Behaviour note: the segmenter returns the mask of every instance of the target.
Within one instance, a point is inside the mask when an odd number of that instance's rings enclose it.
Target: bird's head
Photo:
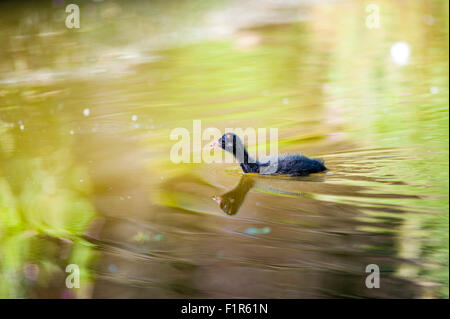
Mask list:
[[[219,147],[226,151],[233,153],[235,156],[239,150],[243,151],[244,147],[244,146],[242,142],[239,137],[234,133],[229,132],[225,134],[219,139],[215,142],[214,142],[210,145],[214,147],[214,146]]]

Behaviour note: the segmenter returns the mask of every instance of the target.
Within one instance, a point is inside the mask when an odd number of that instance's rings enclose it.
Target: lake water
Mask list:
[[[367,27],[367,1],[191,1],[176,2],[81,2],[81,28],[66,29],[63,1],[42,4],[0,5],[0,291],[0,298],[63,298],[425,298],[448,297],[448,135],[448,35],[448,1],[379,1],[379,27]],[[277,177],[243,176],[236,163],[173,163],[168,156],[175,142],[168,137],[174,128],[192,129],[194,120],[201,120],[202,128],[215,127],[225,134],[227,128],[278,128],[278,151],[323,158],[329,171],[305,177]],[[366,288],[366,266],[376,264],[380,270],[380,288]],[[69,263],[80,268],[80,288],[70,289],[65,285]],[[250,140],[249,153],[257,151]]]

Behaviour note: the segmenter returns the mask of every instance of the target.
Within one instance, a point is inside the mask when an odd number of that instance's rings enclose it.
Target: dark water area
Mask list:
[[[66,29],[64,8],[49,2],[0,8],[0,288],[1,298],[448,298],[448,1],[379,1],[381,27],[372,29],[366,27],[366,1],[269,1],[87,2],[81,3],[81,29]],[[202,128],[216,127],[224,134],[227,128],[277,128],[280,153],[300,153],[325,160],[328,171],[303,177],[243,175],[236,163],[173,163],[169,155],[174,142],[169,137],[175,127],[193,131],[193,120],[201,120]],[[80,266],[80,288],[68,289],[65,283],[68,263]],[[373,264],[380,266],[380,288],[366,288],[366,266]],[[249,153],[256,153],[255,141],[248,141]]]

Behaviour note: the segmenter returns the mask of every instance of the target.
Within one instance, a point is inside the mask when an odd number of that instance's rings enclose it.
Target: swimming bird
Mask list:
[[[303,176],[324,171],[327,170],[322,159],[312,159],[300,154],[292,154],[272,156],[257,160],[250,157],[241,139],[235,134],[230,132],[223,135],[220,139],[210,145],[219,147],[226,151],[230,152],[234,155],[241,167],[244,173],[255,173],[263,175],[280,175]]]

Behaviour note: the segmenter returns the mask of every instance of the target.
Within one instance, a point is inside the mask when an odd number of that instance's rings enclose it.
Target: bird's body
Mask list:
[[[322,160],[315,159],[311,159],[303,155],[297,154],[286,154],[288,155],[273,156],[265,158],[260,161],[259,169],[258,173],[262,175],[283,175],[304,176],[308,175],[312,173],[316,173],[324,171],[327,169],[324,164]]]
[[[264,158],[258,161],[251,158],[248,153],[239,137],[233,133],[225,133],[215,144],[223,149],[232,153],[238,161],[244,173],[255,173],[263,175],[280,175],[303,176],[324,171],[327,170],[322,160],[309,158],[303,155],[297,154],[292,154],[273,156]]]

